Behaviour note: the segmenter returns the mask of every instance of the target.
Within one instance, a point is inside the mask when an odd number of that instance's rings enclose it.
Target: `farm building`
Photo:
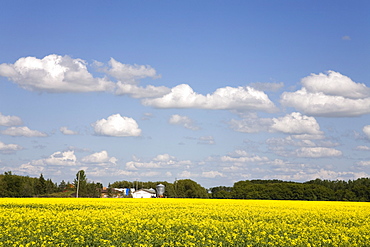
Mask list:
[[[139,190],[138,190],[132,193],[132,197],[135,198],[152,198],[156,197],[156,191],[153,189],[141,189]]]

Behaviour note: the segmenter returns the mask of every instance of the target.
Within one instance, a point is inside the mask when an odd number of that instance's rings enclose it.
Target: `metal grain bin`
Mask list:
[[[165,186],[163,184],[159,184],[156,186],[157,196],[158,197],[163,197],[164,195],[165,190]]]

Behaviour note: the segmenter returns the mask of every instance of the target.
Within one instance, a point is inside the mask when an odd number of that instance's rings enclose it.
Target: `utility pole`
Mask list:
[[[175,183],[174,181],[175,189],[175,196],[177,199],[177,178],[175,178]]]

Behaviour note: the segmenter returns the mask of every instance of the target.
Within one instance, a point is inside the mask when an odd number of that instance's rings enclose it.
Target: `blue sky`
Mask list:
[[[154,181],[190,178],[207,187],[232,184],[236,181],[251,179],[278,179],[294,181],[306,181],[312,179],[353,179],[370,176],[370,96],[369,43],[370,3],[365,1],[76,1],[51,2],[47,1],[4,1],[0,13],[0,172],[11,171],[18,175],[38,176],[42,174],[56,182],[72,181],[78,169],[84,169],[89,179],[106,185],[110,182],[125,180]]]

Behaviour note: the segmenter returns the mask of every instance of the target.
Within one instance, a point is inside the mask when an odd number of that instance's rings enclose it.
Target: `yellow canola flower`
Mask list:
[[[151,246],[368,246],[370,239],[370,204],[359,202],[322,202],[288,201],[234,200],[199,199],[124,199],[49,198],[0,198],[0,246]]]

